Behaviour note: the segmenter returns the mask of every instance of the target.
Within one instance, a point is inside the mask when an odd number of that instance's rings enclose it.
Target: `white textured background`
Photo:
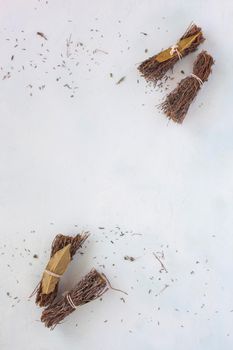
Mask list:
[[[0,110],[0,262],[1,270],[0,293],[0,350],[49,350],[54,349],[111,350],[172,350],[230,350],[233,346],[233,281],[232,274],[233,256],[232,217],[233,168],[232,65],[233,4],[231,0],[187,0],[166,1],[138,0],[59,0],[53,1],[1,0],[0,27]],[[208,50],[216,60],[212,75],[199,94],[182,126],[169,122],[156,108],[164,93],[147,86],[136,70],[137,63],[175,42],[192,20],[201,25],[207,39],[202,47]],[[56,233],[77,233],[84,227],[93,233],[81,256],[77,255],[63,279],[63,289],[68,289],[93,266],[105,271],[114,286],[126,290],[128,297],[112,291],[105,295],[102,302],[96,301],[80,308],[51,333],[39,321],[40,311],[28,297],[39,279],[48,258],[51,241]],[[193,54],[176,65],[170,90],[182,76],[181,69],[187,74],[192,71]],[[167,273],[159,272],[160,267],[151,252],[163,252]],[[67,57],[66,40],[71,35],[72,43]],[[125,254],[137,257],[134,262],[124,261]],[[36,36],[37,30],[46,34],[48,41]],[[115,84],[123,76],[127,77],[120,85]]]

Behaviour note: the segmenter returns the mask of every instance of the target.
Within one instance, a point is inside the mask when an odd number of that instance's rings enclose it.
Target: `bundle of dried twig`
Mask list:
[[[80,234],[75,235],[77,236],[70,236],[59,234],[56,236],[52,244],[50,257],[52,258],[57,252],[69,245],[70,245],[69,254],[70,252],[70,258],[72,259],[76,252],[82,245],[89,235],[87,232]],[[33,296],[36,292],[36,304],[37,304],[41,307],[47,306],[51,304],[57,295],[59,279],[58,279],[55,287],[53,291],[47,294],[43,293],[42,288],[42,279],[39,283],[35,290],[32,294]]]
[[[214,63],[213,57],[206,52],[207,51],[202,51],[197,57],[194,63],[193,68],[193,73],[189,76],[181,80],[176,88],[172,92],[168,94],[164,102],[160,106],[161,108],[168,118],[178,123],[182,123],[192,102],[196,96],[202,85],[208,78],[211,72],[211,68]]]
[[[177,44],[164,51],[163,51],[158,54],[151,57],[143,62],[139,65],[138,69],[144,78],[148,81],[154,82],[155,84],[164,77],[168,70],[172,69],[178,60],[183,57],[196,50],[201,43],[205,40],[201,31],[201,28],[196,26],[195,24],[191,24]]]
[[[96,299],[105,293],[108,289],[109,285],[106,277],[93,268],[70,292],[60,298],[42,312],[41,321],[44,322],[46,327],[53,329],[65,318],[71,313],[78,307],[91,301]]]

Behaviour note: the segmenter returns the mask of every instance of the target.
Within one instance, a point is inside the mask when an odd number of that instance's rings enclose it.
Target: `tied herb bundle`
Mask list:
[[[207,81],[209,76],[211,72],[211,68],[214,63],[213,57],[206,52],[207,51],[202,51],[197,57],[194,63],[193,68],[193,73],[189,76],[181,80],[176,88],[172,92],[168,94],[164,102],[160,106],[163,111],[169,119],[171,119],[175,122],[182,123],[194,98],[195,98],[203,83]]]
[[[98,298],[105,293],[108,289],[108,282],[106,277],[93,268],[70,292],[60,298],[55,302],[49,306],[42,312],[41,321],[44,322],[45,326],[49,328],[54,329],[56,326],[58,324],[78,307],[89,302]]]
[[[155,83],[155,84],[164,77],[168,70],[173,69],[174,65],[183,57],[196,50],[200,44],[204,42],[205,38],[204,38],[200,27],[198,27],[194,24],[191,24],[184,34],[180,39],[177,44],[163,51],[158,54],[151,57],[143,62],[139,65],[138,69],[142,76],[148,81]]]
[[[87,232],[74,236],[70,236],[59,234],[56,236],[52,244],[51,251],[50,260],[46,267],[41,280],[32,295],[36,294],[36,303],[41,307],[47,306],[51,304],[57,296],[59,280],[60,276],[64,273],[69,263],[79,248],[81,248],[84,241],[88,238],[89,234]]]

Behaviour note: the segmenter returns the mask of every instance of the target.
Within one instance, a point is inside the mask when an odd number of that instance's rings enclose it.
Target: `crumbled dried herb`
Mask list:
[[[123,77],[119,79],[117,83],[116,82],[117,85],[121,83],[125,80],[126,77],[124,75]]]
[[[44,33],[40,32],[37,32],[37,35],[41,37],[46,40],[48,40]]]
[[[131,256],[124,256],[124,260],[131,261],[131,262],[135,261],[135,258]]]

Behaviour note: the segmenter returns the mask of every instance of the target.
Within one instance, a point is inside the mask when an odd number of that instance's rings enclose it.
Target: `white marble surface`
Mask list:
[[[0,294],[1,299],[0,350],[49,350],[53,349],[108,350],[172,350],[231,350],[233,345],[233,281],[232,277],[233,249],[232,226],[233,156],[233,136],[232,99],[233,83],[232,30],[233,1],[178,0],[174,1],[130,0],[125,1],[107,0],[59,0],[53,1],[1,0],[0,27],[1,54],[0,133],[0,257],[1,271]],[[212,76],[199,94],[182,127],[170,122],[155,108],[165,94],[148,87],[136,71],[137,63],[161,49],[175,42],[192,20],[202,26],[207,40],[202,47],[208,50],[216,60]],[[102,302],[96,301],[80,308],[51,333],[39,321],[41,311],[28,296],[38,281],[48,258],[51,241],[56,233],[76,233],[83,229],[89,229],[92,234],[82,256],[77,255],[63,279],[62,289],[68,289],[93,266],[103,270],[115,286],[128,292],[128,297],[111,291],[105,295]],[[170,90],[182,76],[181,69],[187,74],[191,71],[195,53],[176,65]],[[159,273],[160,265],[151,253],[163,251],[167,272]],[[124,261],[125,254],[137,257],[134,262]],[[71,36],[72,43],[67,53],[66,40]],[[47,41],[35,34],[42,31],[47,37]],[[123,75],[126,79],[120,85],[115,84]]]

